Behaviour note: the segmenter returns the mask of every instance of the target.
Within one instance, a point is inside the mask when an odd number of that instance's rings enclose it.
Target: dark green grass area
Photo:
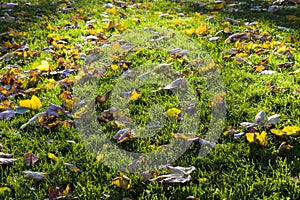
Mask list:
[[[22,89],[43,87],[53,78],[56,82],[52,91],[44,88],[36,92],[7,99],[17,104],[21,99],[30,99],[33,94],[43,99],[41,108],[37,110],[29,110],[23,114],[17,114],[12,120],[0,120],[0,142],[5,148],[0,147],[0,152],[11,153],[16,160],[11,166],[0,165],[0,199],[42,199],[49,198],[49,190],[57,187],[61,192],[69,185],[70,191],[66,199],[144,199],[186,199],[189,195],[202,199],[299,199],[300,159],[300,137],[291,137],[281,138],[271,133],[269,128],[258,128],[258,132],[267,131],[268,145],[264,147],[248,142],[245,136],[235,140],[232,134],[221,134],[217,144],[204,158],[199,155],[200,143],[194,143],[177,159],[171,163],[163,163],[185,167],[195,166],[196,170],[191,175],[191,181],[184,183],[168,184],[157,181],[145,181],[139,173],[122,172],[131,179],[131,188],[124,189],[112,184],[112,180],[118,176],[119,171],[105,164],[102,159],[110,160],[120,157],[119,164],[128,162],[108,149],[111,148],[101,140],[94,140],[107,153],[100,158],[89,150],[77,127],[54,126],[49,129],[37,124],[30,125],[23,129],[19,128],[35,115],[46,110],[51,103],[61,106],[68,110],[60,95],[65,91],[75,92],[77,88],[82,97],[93,92],[102,95],[111,90],[115,92],[132,92],[121,90],[134,86],[134,79],[130,84],[121,78],[125,70],[136,70],[140,66],[173,62],[172,69],[185,78],[193,89],[199,109],[198,114],[200,123],[195,132],[198,137],[205,137],[212,118],[212,98],[206,83],[207,78],[192,68],[189,61],[183,61],[179,58],[171,59],[168,51],[149,48],[141,49],[120,56],[111,63],[118,65],[121,59],[129,62],[128,66],[119,65],[118,69],[114,70],[107,66],[102,77],[97,80],[97,87],[88,86],[82,91],[79,84],[71,88],[61,87],[58,82],[63,78],[58,75],[38,75],[38,81]],[[264,110],[268,116],[280,113],[280,122],[271,128],[281,129],[287,126],[300,126],[300,97],[293,93],[299,89],[300,81],[300,73],[293,73],[300,68],[299,46],[300,42],[299,21],[288,21],[286,15],[294,15],[300,17],[299,4],[285,3],[281,5],[281,11],[272,14],[267,11],[246,11],[256,5],[268,10],[271,1],[246,1],[248,5],[240,4],[237,12],[232,12],[230,6],[220,10],[212,10],[218,4],[207,1],[208,6],[202,7],[196,6],[194,1],[135,1],[138,5],[133,5],[132,1],[125,1],[129,6],[117,9],[127,17],[104,13],[105,9],[104,5],[115,1],[44,1],[25,5],[25,1],[19,1],[19,6],[11,12],[4,9],[0,11],[0,17],[6,12],[19,20],[11,23],[0,22],[0,33],[15,30],[19,32],[27,32],[28,36],[6,36],[0,37],[1,57],[16,50],[12,48],[5,51],[4,42],[26,43],[29,49],[38,52],[35,56],[23,58],[1,59],[0,69],[2,78],[9,66],[14,65],[23,70],[30,70],[35,62],[39,63],[47,59],[54,69],[64,70],[72,67],[57,65],[59,56],[73,63],[77,71],[68,75],[70,79],[75,78],[79,67],[88,65],[85,59],[74,58],[73,49],[79,49],[78,55],[85,54],[89,60],[92,50],[106,44],[106,39],[96,45],[84,40],[89,34],[88,29],[103,33],[109,38],[122,33],[120,25],[110,29],[103,28],[107,23],[104,19],[108,19],[121,24],[128,30],[147,28],[161,28],[179,31],[198,27],[204,24],[208,26],[208,33],[203,35],[186,35],[203,48],[214,62],[218,72],[221,76],[226,94],[226,117],[222,132],[229,126],[242,132],[249,131],[240,126],[240,122],[252,122],[258,112]],[[174,139],[172,134],[179,132],[181,121],[165,114],[169,108],[180,108],[180,101],[176,96],[176,92],[160,89],[161,85],[150,83],[134,89],[143,95],[136,100],[127,102],[130,117],[134,123],[144,127],[152,120],[163,122],[163,126],[159,132],[149,137],[133,138],[119,144],[112,138],[121,127],[97,121],[102,132],[116,148],[120,148],[132,152],[159,152]],[[223,42],[231,35],[222,31],[226,28],[230,29],[231,34],[249,31],[249,27],[241,25],[243,22],[259,22],[251,28],[260,33],[264,32],[275,41],[275,47],[264,54],[256,54],[254,50],[244,59],[256,65],[263,59],[269,57],[268,69],[278,72],[271,75],[263,75],[253,69],[251,65],[236,62],[235,56],[230,55],[230,50],[236,46],[234,42],[229,43]],[[59,35],[67,44],[51,53],[41,51],[53,44],[49,40]],[[105,103],[97,105],[95,120],[105,110],[110,109],[117,96],[109,97]],[[23,172],[28,170],[48,173],[43,179],[38,181],[25,178]],[[39,161],[29,167],[25,165],[24,156],[29,151],[39,156]],[[275,54],[275,50],[283,41],[293,56]],[[294,148],[282,154],[278,153],[278,147],[284,140]],[[79,28],[63,30],[59,28],[69,24],[73,25],[72,17],[77,15]],[[169,174],[168,170],[162,167],[149,172],[154,175]],[[224,16],[240,21],[240,25],[224,24]],[[280,69],[276,65],[292,61],[296,62],[292,67]],[[64,163],[76,164],[80,172],[70,171]],[[150,112],[154,105],[159,105],[160,116]],[[50,152],[59,158],[57,162],[47,157]],[[85,24],[89,20],[95,20],[92,27]],[[74,119],[63,115],[60,121]],[[208,41],[213,36],[221,37],[216,41]],[[69,5],[71,9],[67,12],[61,9]],[[167,12],[171,17],[159,17]],[[261,46],[263,41],[251,41]],[[269,87],[270,82],[274,84],[277,88]],[[214,15],[214,20],[205,20]],[[183,13],[185,17],[180,17],[177,13]],[[47,28],[47,24],[56,29]],[[184,122],[194,121],[188,118]],[[183,24],[176,25],[176,20]]]

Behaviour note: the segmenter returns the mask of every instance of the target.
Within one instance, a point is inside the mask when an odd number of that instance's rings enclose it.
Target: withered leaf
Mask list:
[[[0,158],[12,158],[13,154],[5,154],[7,153],[0,152]]]
[[[81,172],[81,170],[77,167],[76,166],[73,162],[73,164],[68,163],[64,163],[65,165],[70,171],[75,172]]]
[[[11,165],[12,163],[17,161],[17,159],[7,158],[0,158],[0,165]]]
[[[39,159],[39,158],[38,156],[33,154],[32,152],[29,152],[24,155],[25,165],[28,166],[35,164]]]
[[[29,171],[24,171],[23,174],[25,174],[25,178],[32,179],[38,181],[42,179],[46,176],[46,173],[39,172]]]
[[[5,110],[7,111],[0,112],[0,120],[8,120],[14,117],[15,115],[15,114],[14,110]]]
[[[114,139],[118,142],[116,143],[121,143],[129,139],[137,137],[137,136],[133,129],[127,128],[123,129],[122,129],[117,132],[113,137],[113,139]]]

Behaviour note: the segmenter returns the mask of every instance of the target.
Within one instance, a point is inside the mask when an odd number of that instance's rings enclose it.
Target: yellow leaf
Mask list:
[[[70,184],[68,184],[65,189],[66,190],[63,190],[62,194],[63,196],[67,195],[70,191],[71,189],[69,185]]]
[[[283,128],[282,131],[286,133],[286,135],[292,136],[296,136],[300,135],[300,127],[294,126],[287,126]]]
[[[106,11],[106,12],[114,15],[117,14],[117,11],[115,7],[111,8],[107,8]]]
[[[53,161],[58,162],[58,157],[57,157],[52,153],[48,153],[48,158],[52,159]]]
[[[37,68],[38,70],[43,71],[49,71],[49,65],[48,61],[42,61],[41,63]]]
[[[264,131],[260,134],[256,132],[257,133],[247,133],[246,136],[247,141],[251,143],[254,143],[261,146],[266,147],[268,144],[267,137],[267,133]]]
[[[172,108],[167,110],[167,115],[171,117],[175,117],[179,115],[181,112],[182,111],[176,108]]]
[[[199,35],[203,35],[207,33],[208,27],[205,25],[200,25],[195,31],[196,34]]]
[[[142,94],[138,93],[135,89],[134,91],[133,89],[131,97],[130,96],[129,101],[134,101],[138,99]]]
[[[175,139],[176,138],[187,140],[195,138],[197,138],[197,136],[192,134],[178,133],[172,133],[172,135]]]
[[[244,52],[236,54],[236,57],[240,57],[241,58],[249,56],[248,55],[248,53],[245,53]]]
[[[281,136],[286,135],[284,132],[278,129],[271,129],[271,133],[276,134],[274,135]]]
[[[110,66],[113,71],[117,71],[119,68],[119,66],[114,64]]]
[[[254,66],[253,68],[254,70],[259,72],[265,70],[265,67],[262,65],[258,65],[260,66]]]
[[[276,51],[278,53],[282,53],[286,51],[287,49],[286,44],[285,46],[285,42],[281,42],[280,46],[279,47]]]
[[[33,95],[31,99],[29,100],[20,100],[19,102],[19,106],[26,108],[33,109],[38,109],[42,107],[42,104],[39,98],[34,95]]]
[[[293,15],[287,15],[286,18],[288,21],[296,21],[297,20],[297,16]]]
[[[120,187],[124,189],[129,189],[131,186],[130,182],[131,182],[130,178],[128,178],[128,177],[124,175],[120,172],[118,177],[117,177],[112,180],[112,184],[117,185],[115,186]]]
[[[216,5],[215,5],[213,9],[215,10],[219,10],[223,9],[226,3],[225,2],[221,2],[223,3],[220,3]]]
[[[195,28],[189,28],[191,29],[187,29],[183,30],[183,34],[184,33],[188,35],[191,35],[195,33],[196,29],[195,31]]]

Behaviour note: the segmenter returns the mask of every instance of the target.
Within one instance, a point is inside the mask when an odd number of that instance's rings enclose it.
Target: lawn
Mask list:
[[[39,1],[14,0],[0,3],[0,181],[0,199],[190,199],[300,199],[300,173],[300,85],[300,0],[236,1],[161,1],[89,1],[85,0]]]

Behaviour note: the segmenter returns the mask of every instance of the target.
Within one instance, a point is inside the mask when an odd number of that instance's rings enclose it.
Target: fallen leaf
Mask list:
[[[48,158],[49,158],[54,161],[57,162],[59,161],[57,160],[59,160],[57,156],[56,156],[52,153],[48,153]]]
[[[131,187],[130,181],[131,182],[130,178],[129,178],[126,176],[122,174],[124,173],[120,172],[119,173],[118,177],[117,177],[112,180],[112,184],[117,185],[115,186],[120,187],[127,190],[128,189]]]
[[[178,116],[181,112],[182,111],[176,108],[171,108],[167,110],[167,115],[171,117],[175,117]]]
[[[283,153],[293,148],[293,146],[292,146],[285,141],[283,141],[280,145],[278,149],[279,153]]]
[[[25,165],[28,166],[35,164],[39,159],[39,158],[38,156],[33,154],[32,152],[29,152],[24,155]]]
[[[165,183],[183,183],[187,182],[191,180],[191,178],[190,174],[196,169],[194,166],[185,168],[186,167],[181,167],[179,166],[175,167],[170,166],[166,167],[171,171],[171,174],[163,175],[150,179],[149,180],[150,182],[158,180]]]
[[[15,114],[14,110],[5,110],[7,111],[0,112],[0,120],[8,120],[14,117],[15,115]]]
[[[122,129],[117,132],[113,137],[113,139],[114,139],[118,142],[116,143],[121,143],[129,139],[137,137],[136,134],[133,129],[127,128],[123,129]]]
[[[134,101],[140,98],[142,94],[137,92],[136,90],[133,90],[131,94],[131,97],[127,100],[130,101]]]
[[[96,97],[95,104],[102,104],[107,101],[111,93],[111,91],[107,91],[109,92],[106,92],[103,96],[99,95]]]
[[[77,167],[76,166],[73,162],[73,164],[68,163],[64,163],[65,165],[70,171],[75,172],[81,172],[81,170]]]
[[[248,142],[257,144],[261,146],[266,147],[268,145],[267,136],[267,132],[263,131],[262,133],[257,133],[259,132],[253,133],[248,133],[246,134],[246,138]]]
[[[48,61],[42,61],[41,64],[36,68],[39,70],[43,72],[44,71],[49,71],[50,67]]]
[[[13,154],[8,154],[1,152],[0,153],[0,158],[12,158],[13,156]]]
[[[39,172],[29,171],[24,171],[23,174],[25,174],[25,178],[32,179],[38,181],[43,179],[46,175],[46,173]]]
[[[0,158],[0,165],[11,165],[12,163],[17,161],[17,159],[7,158]]]
[[[40,109],[42,106],[42,104],[40,100],[37,96],[33,95],[31,99],[29,100],[20,100],[19,103],[20,106],[25,108],[34,109]]]

